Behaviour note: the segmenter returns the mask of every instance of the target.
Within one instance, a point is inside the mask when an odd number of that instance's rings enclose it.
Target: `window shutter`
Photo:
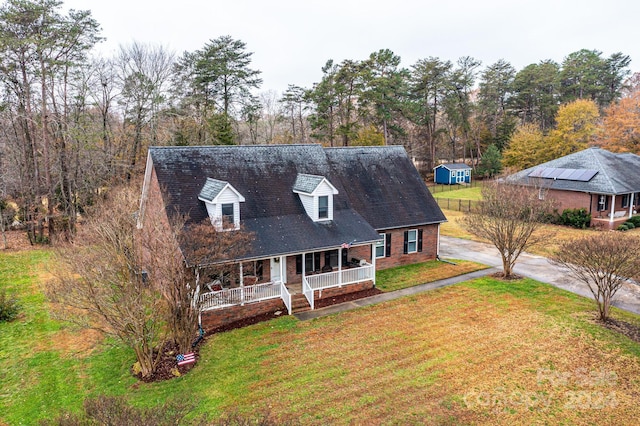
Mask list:
[[[321,253],[319,252],[315,252],[313,253],[314,259],[314,270],[319,271],[320,269],[320,263]]]
[[[324,254],[324,265],[330,265],[331,262],[330,255],[331,252],[329,251],[325,251]]]
[[[296,255],[296,274],[302,274],[302,255]]]
[[[408,231],[404,231],[404,240],[403,253],[406,254],[408,253]]]
[[[391,233],[386,233],[385,240],[385,257],[390,257],[391,255]]]
[[[342,266],[346,266],[348,263],[348,249],[342,249],[342,255],[341,263],[342,261]]]
[[[423,244],[423,230],[419,228],[418,233],[417,250],[418,252],[422,252]]]

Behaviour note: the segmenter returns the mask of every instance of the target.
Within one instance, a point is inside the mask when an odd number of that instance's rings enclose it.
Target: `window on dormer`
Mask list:
[[[329,203],[328,196],[320,196],[318,200],[318,218],[321,219],[327,219],[329,216]]]
[[[222,211],[222,215],[223,227],[226,229],[235,227],[234,203],[224,203],[221,207]]]

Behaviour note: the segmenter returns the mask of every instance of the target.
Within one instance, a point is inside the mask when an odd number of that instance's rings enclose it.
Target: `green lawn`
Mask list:
[[[462,187],[461,189],[442,191],[438,191],[432,192],[433,198],[441,198],[458,199],[475,201],[479,201],[483,198],[481,193],[482,187],[480,186],[474,186],[472,187]]]
[[[268,411],[279,420],[295,419],[305,424],[632,424],[640,417],[637,396],[640,392],[640,345],[593,323],[593,302],[529,279],[506,283],[489,277],[312,321],[300,322],[289,316],[206,338],[198,364],[187,375],[167,382],[148,384],[137,383],[127,372],[134,358],[130,351],[79,330],[62,325],[48,315],[48,307],[38,288],[49,256],[41,251],[0,256],[0,284],[18,291],[25,306],[24,315],[16,322],[0,325],[0,424],[33,424],[43,418],[51,418],[64,409],[78,411],[84,398],[99,395],[125,395],[133,405],[155,407],[182,395],[196,404],[192,416],[206,413],[213,416],[235,410],[248,413]],[[639,324],[639,317],[615,311],[616,318]]]
[[[376,276],[376,287],[385,292],[397,290],[421,284],[428,283],[443,279],[461,275],[483,269],[487,269],[487,266],[475,262],[460,260],[452,260],[455,264],[448,263],[434,260],[427,262],[396,267],[377,271]]]

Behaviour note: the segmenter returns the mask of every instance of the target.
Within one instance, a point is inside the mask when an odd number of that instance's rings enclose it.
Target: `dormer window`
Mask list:
[[[221,205],[223,228],[227,229],[231,228],[235,228],[235,224],[234,205],[233,203],[226,203]]]
[[[246,200],[230,183],[208,177],[199,194],[198,199],[204,202],[211,222],[217,231],[228,230],[236,230],[240,228],[240,203]]]
[[[323,176],[304,174],[298,174],[293,188],[293,192],[298,194],[308,216],[315,222],[333,220],[333,196],[339,193],[337,189]]]
[[[319,196],[318,199],[318,218],[321,219],[327,219],[329,216],[329,197],[325,195],[326,196]]]

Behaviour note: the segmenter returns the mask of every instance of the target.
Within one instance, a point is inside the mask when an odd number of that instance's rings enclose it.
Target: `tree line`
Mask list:
[[[262,90],[261,72],[251,66],[252,55],[244,42],[225,35],[210,40],[200,49],[178,55],[161,46],[136,43],[121,46],[113,57],[96,56],[94,47],[101,41],[100,26],[88,10],[63,13],[61,0],[7,0],[0,9],[0,201],[11,200],[17,204],[17,215],[4,213],[3,226],[15,216],[27,226],[32,242],[45,240],[48,235],[73,235],[77,218],[110,186],[136,178],[142,172],[148,145],[318,143],[334,146],[401,144],[429,171],[439,160],[469,160],[475,165],[491,144],[503,152],[520,126],[527,126],[545,136],[556,129],[561,106],[578,100],[592,101],[599,111],[619,107],[621,121],[639,101],[623,108],[627,93],[630,57],[619,52],[607,57],[597,50],[582,50],[568,54],[561,64],[547,59],[517,71],[508,61],[500,60],[485,67],[475,58],[463,57],[454,62],[429,56],[406,68],[401,66],[401,58],[386,48],[373,53],[367,58],[325,62],[318,82],[309,87],[291,85],[281,94]],[[618,121],[611,124],[635,146],[635,134]]]

